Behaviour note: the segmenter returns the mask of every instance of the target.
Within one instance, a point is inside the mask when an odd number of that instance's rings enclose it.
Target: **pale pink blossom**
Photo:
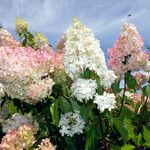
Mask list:
[[[46,138],[47,139],[42,139],[42,141],[39,146],[38,144],[38,148],[34,149],[37,150],[56,150],[56,146],[53,146],[51,142],[50,143],[50,139]]]
[[[7,45],[4,45],[0,47],[0,82],[4,85],[6,94],[11,97],[14,98],[20,99],[22,101],[29,103],[34,104],[40,101],[47,96],[51,94],[51,89],[53,85],[54,84],[50,78],[51,74],[54,70],[55,64],[57,59],[56,52],[55,52],[49,47],[48,47],[41,49],[36,50],[30,47],[22,47],[16,44],[16,45],[11,46]],[[33,94],[34,96],[36,91],[32,89],[29,93],[29,89],[31,89],[31,85],[41,85],[42,82],[42,85],[40,88],[36,88],[38,90],[36,94],[40,96],[36,99],[33,99]],[[35,93],[31,94],[31,92],[32,91]],[[44,89],[40,90],[40,89],[42,87]],[[43,93],[46,94],[47,95],[43,95]],[[47,91],[48,92],[43,92],[43,91]],[[41,91],[42,93],[38,93]],[[29,96],[32,95],[31,97]]]
[[[2,139],[2,141],[0,145],[0,150],[17,150],[28,149],[35,143],[35,139],[34,134],[36,134],[37,130],[31,126],[25,125],[20,126],[17,130],[10,130]]]
[[[144,44],[143,39],[139,33],[138,32],[135,26],[126,22],[123,22],[122,25],[121,32],[120,36],[114,45],[114,47],[108,50],[108,54],[110,58],[108,61],[108,64],[115,73],[119,76],[121,76],[129,70],[133,71],[138,70],[144,67],[146,64],[148,60],[149,55],[145,52],[144,52],[142,48]]]

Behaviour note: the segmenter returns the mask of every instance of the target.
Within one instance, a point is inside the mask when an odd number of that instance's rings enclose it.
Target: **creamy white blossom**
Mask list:
[[[64,51],[64,64],[66,73],[73,79],[74,79],[78,78],[81,73],[86,69],[88,68],[89,69],[96,72],[100,77],[100,78],[105,79],[106,74],[108,70],[105,60],[104,54],[100,47],[100,45],[99,41],[95,38],[93,33],[92,32],[92,31],[82,24],[76,19],[74,19],[72,24],[66,33],[66,41]]]
[[[71,137],[75,134],[78,134],[83,133],[83,130],[85,126],[85,122],[81,117],[79,113],[79,111],[75,111],[73,112],[69,112],[61,116],[60,123],[59,121],[60,132],[62,136],[66,135]]]
[[[116,105],[115,96],[112,92],[112,94],[104,92],[103,95],[100,95],[96,94],[95,97],[94,103],[96,103],[98,108],[100,111],[100,112],[104,112],[105,109],[108,109],[110,111],[115,108]]]
[[[81,102],[85,101],[86,102],[91,99],[92,99],[96,92],[97,85],[96,80],[89,79],[85,79],[79,78],[78,79],[74,81],[71,87],[72,95],[73,96],[79,101]]]
[[[102,79],[101,84],[107,89],[111,87],[112,84],[112,82],[113,84],[116,79],[117,78],[115,74],[114,75],[114,71],[110,70],[108,70],[105,74],[105,75]]]

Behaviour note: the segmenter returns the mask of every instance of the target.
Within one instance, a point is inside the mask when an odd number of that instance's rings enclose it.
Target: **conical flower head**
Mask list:
[[[15,24],[16,26],[16,32],[19,34],[23,32],[28,30],[28,23],[23,19],[19,17],[17,17],[16,20]]]
[[[135,26],[124,21],[122,23],[121,32],[120,36],[114,45],[114,47],[108,50],[108,53],[110,58],[108,62],[109,65],[115,72],[118,76],[122,76],[123,74],[129,70],[133,71],[138,70],[143,67],[144,67],[146,63],[148,60],[148,54],[142,50],[142,48],[144,44],[143,39],[139,33],[138,32]]]
[[[66,41],[64,51],[64,65],[66,73],[73,79],[77,79],[82,72],[86,69],[90,69],[90,70],[95,72],[102,80],[100,80],[104,83],[103,80],[105,80],[105,77],[108,72],[108,69],[105,60],[104,54],[100,47],[100,43],[99,42],[94,36],[94,35],[91,30],[81,23],[80,22],[78,19],[74,18],[70,27],[66,33]],[[107,78],[108,80],[108,75]]]
[[[96,72],[97,73],[101,72],[98,69],[98,68],[105,71],[107,69],[105,61],[104,55],[100,47],[99,41],[96,39],[95,39],[94,35],[90,29],[89,29],[78,20],[79,19],[74,18],[70,27],[66,33],[66,40],[65,47],[64,62],[65,70],[69,75],[72,79],[77,78],[79,75],[81,73],[87,68]]]

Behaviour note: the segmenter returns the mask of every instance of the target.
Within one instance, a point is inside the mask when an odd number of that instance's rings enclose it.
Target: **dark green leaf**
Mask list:
[[[55,95],[53,96],[57,98],[63,93],[62,85],[57,83],[53,86],[52,91],[54,92],[51,94]]]
[[[113,122],[115,127],[116,127],[117,130],[120,134],[124,140],[125,141],[129,140],[128,139],[128,132],[126,128],[125,129],[124,124],[122,120],[118,118],[114,118]]]
[[[128,71],[125,76],[126,83],[129,89],[131,89],[135,90],[137,85],[137,83],[134,77],[132,76],[130,71]]]
[[[71,149],[72,150],[76,150],[76,146],[75,141],[73,138],[68,137],[64,137],[67,144],[68,150]]]
[[[129,119],[133,119],[134,115],[132,111],[127,107],[123,107],[122,111],[122,115],[127,118]]]
[[[71,110],[71,105],[70,107],[71,104],[65,99],[61,97],[58,99],[59,105],[59,107],[62,113],[65,113]]]
[[[116,94],[122,91],[121,90],[119,87],[120,83],[121,82],[117,82],[113,83],[111,87],[114,94]]]

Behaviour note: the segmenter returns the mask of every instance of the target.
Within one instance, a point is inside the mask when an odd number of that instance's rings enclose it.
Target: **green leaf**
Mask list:
[[[70,99],[71,105],[72,103],[73,110],[78,110],[79,112],[82,107],[79,102],[75,99],[71,98],[73,99]]]
[[[102,138],[102,135],[100,130],[100,126],[98,121],[95,117],[94,122],[89,123],[91,124],[86,128],[86,137],[85,150],[93,150],[97,149],[98,144],[98,140],[99,142]]]
[[[128,132],[128,140],[131,139],[135,140],[133,139],[135,138],[134,131],[134,126],[132,125],[132,121],[130,119],[124,118],[123,120],[124,126]]]
[[[81,78],[88,79],[91,77],[92,71],[91,70],[87,68],[87,70],[86,68],[82,74],[81,73]]]
[[[131,74],[131,71],[128,71],[125,76],[126,83],[129,89],[131,89],[135,90],[137,85],[137,83],[135,79]]]
[[[9,101],[9,106],[8,104],[9,109],[9,113],[12,114],[16,113],[17,111],[17,107],[15,106],[13,101]]]
[[[129,144],[125,144],[122,148],[121,146],[121,150],[134,150],[135,146]]]
[[[76,146],[75,141],[73,138],[68,137],[64,137],[67,144],[68,149],[75,150],[76,150]]]
[[[150,148],[150,142],[145,142],[147,143],[142,144],[142,146],[146,146],[146,147]]]
[[[124,116],[125,117],[128,119],[133,119],[134,115],[132,111],[128,108],[127,107],[123,107],[122,112],[122,113]]]
[[[86,104],[82,106],[81,111],[80,113],[82,117],[85,121],[86,122],[89,120],[90,116],[91,114],[92,116],[92,111],[93,107],[92,103],[91,105],[86,105]]]
[[[142,143],[142,134],[140,132],[137,137],[136,145],[137,144],[139,147]]]
[[[149,129],[145,127],[143,127],[143,134],[144,140],[147,142],[145,143],[150,143],[150,129]]]
[[[55,84],[54,85],[52,89],[53,93],[51,94],[53,94],[55,98],[57,98],[63,93],[63,89],[61,84],[57,83]]]
[[[125,129],[124,124],[122,120],[118,118],[114,118],[113,122],[115,127],[116,127],[117,130],[120,134],[124,140],[125,141],[129,140],[128,139],[128,132],[126,128]]]
[[[131,106],[134,107],[134,104],[133,99],[126,97],[125,98],[126,105],[127,104]]]
[[[25,38],[22,42],[22,46],[25,46],[23,47],[27,46],[27,39]]]
[[[111,143],[111,147],[112,149],[110,150],[121,150],[120,146],[112,144]]]
[[[139,113],[138,112],[141,105],[141,102],[138,102],[135,106],[135,113]]]
[[[94,127],[90,127],[88,131],[87,130],[86,139],[85,150],[94,150],[95,148],[95,131]]]
[[[58,111],[59,113],[58,108],[58,101],[56,101],[51,105],[50,110],[52,116],[53,124],[57,126],[58,126],[59,122],[59,115]]]
[[[62,113],[65,113],[71,110],[71,105],[70,107],[71,103],[70,103],[65,99],[62,97],[61,97],[58,99],[59,107]]]
[[[141,96],[143,101],[144,99],[144,97],[148,95],[147,94],[146,90],[147,86],[144,86],[141,91]]]
[[[120,83],[121,82],[117,82],[113,83],[111,87],[114,94],[116,94],[122,91],[121,90],[119,87]]]
[[[91,79],[96,80],[94,79],[98,80],[99,78],[99,77],[96,72],[91,70],[88,68],[86,68],[80,76],[80,78],[87,79]]]
[[[103,87],[100,85],[100,82],[96,84],[99,86],[97,87],[96,92],[97,94],[102,95],[104,91]]]
[[[146,88],[146,93],[149,98],[150,96],[150,86],[149,84]]]

